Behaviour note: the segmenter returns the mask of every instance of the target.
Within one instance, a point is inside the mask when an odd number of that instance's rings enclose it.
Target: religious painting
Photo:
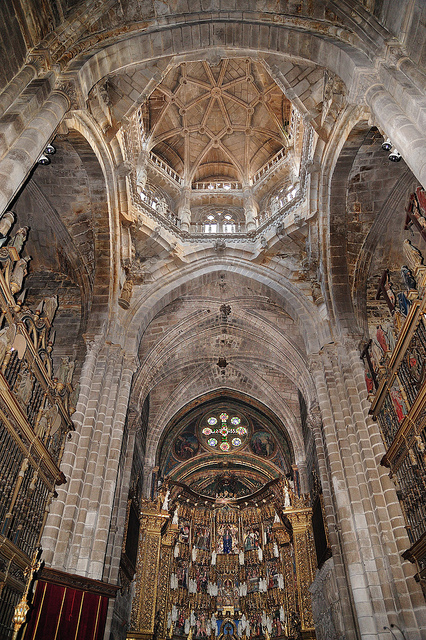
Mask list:
[[[281,619],[280,610],[278,609],[273,612],[272,619],[272,628],[271,637],[280,637],[284,635],[285,630],[283,622]]]
[[[225,523],[219,525],[217,529],[217,533],[216,544],[217,553],[222,554],[239,553],[238,536],[238,529],[236,525],[232,524]]]
[[[270,457],[274,454],[276,449],[276,445],[274,440],[270,433],[263,431],[256,431],[253,435],[250,441],[250,448],[254,454],[259,456],[266,457]]]
[[[222,576],[218,578],[218,595],[216,600],[217,611],[235,610],[239,610],[239,593],[238,580],[232,576]]]
[[[244,551],[248,551],[259,548],[261,542],[260,537],[260,531],[258,526],[252,527],[246,530],[244,537]]]
[[[178,559],[176,569],[176,575],[178,583],[178,587],[187,588],[188,584],[188,561],[182,559]]]
[[[197,567],[194,578],[196,582],[197,593],[207,593],[208,579],[208,568],[202,565],[197,565]]]
[[[261,618],[262,617],[260,612],[258,612],[254,614],[249,618],[250,627],[251,631],[251,635],[255,637],[263,636],[265,634],[263,634]]]
[[[210,624],[209,619],[205,611],[196,611],[195,614],[196,624],[195,622],[194,636],[197,638],[205,638],[210,637],[211,633]]]
[[[271,518],[271,520],[264,522],[263,526],[264,536],[264,544],[274,543],[275,539],[273,529],[273,521]]]
[[[421,350],[415,346],[410,349],[406,351],[405,360],[408,371],[409,376],[412,382],[415,389],[419,390],[419,389],[423,382],[425,377],[425,361],[424,356]],[[414,339],[412,343],[413,346]]]
[[[178,523],[179,531],[179,542],[189,544],[190,532],[190,528],[191,524],[190,521],[185,518],[181,517],[179,517],[179,525]]]
[[[395,382],[389,391],[393,404],[397,417],[399,424],[403,421],[408,412],[405,401],[402,396],[399,386],[398,382]]]
[[[275,557],[274,559],[267,561],[267,588],[270,589],[278,586],[278,576],[279,572],[278,565],[278,561]]]
[[[184,461],[189,459],[197,454],[199,446],[198,440],[194,433],[188,431],[184,431],[184,432],[178,435],[174,443],[174,450],[175,454],[180,460]]]
[[[173,631],[174,635],[177,635],[182,636],[187,635],[184,630],[185,624],[185,613],[183,608],[179,610],[178,615],[175,626]]]
[[[259,592],[259,565],[249,565],[246,567],[247,587],[247,592],[250,593]]]
[[[208,551],[210,550],[210,531],[209,527],[197,525],[195,528],[194,542],[194,546],[198,549]]]

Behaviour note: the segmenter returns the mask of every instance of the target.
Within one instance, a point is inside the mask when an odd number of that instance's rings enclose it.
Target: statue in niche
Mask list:
[[[230,530],[226,529],[223,535],[223,554],[227,554],[232,552],[232,535]]]
[[[230,524],[226,523],[219,526],[217,532],[217,553],[221,554],[225,554],[238,553],[238,528],[234,524]]]
[[[133,290],[133,281],[130,279],[126,279],[123,285],[118,302],[121,307],[125,309],[129,308]]]

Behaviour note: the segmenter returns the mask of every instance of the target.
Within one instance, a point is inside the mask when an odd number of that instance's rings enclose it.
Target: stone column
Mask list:
[[[383,627],[395,624],[404,629],[411,640],[420,640],[420,629],[426,627],[424,599],[413,577],[414,569],[401,559],[401,553],[409,544],[395,490],[385,470],[379,465],[384,449],[378,426],[368,416],[368,403],[363,370],[358,349],[348,339],[345,344],[326,345],[312,362],[311,367],[322,417],[325,462],[330,479],[331,497],[335,520],[329,527],[332,546],[336,545],[338,556],[340,545],[345,573],[354,613],[352,625],[348,620],[346,630],[363,638],[379,637],[383,632]]]
[[[426,147],[426,138],[424,132],[424,128],[417,126],[394,100],[382,84],[374,84],[371,88],[367,90],[365,97],[366,101],[374,115],[376,123],[385,131],[408,165],[423,186],[426,187],[426,161],[424,151]]]
[[[20,188],[29,173],[34,166],[52,135],[70,106],[70,101],[66,94],[59,91],[53,91],[37,114],[30,122],[0,162],[0,214],[4,211],[10,201]]]
[[[141,525],[138,552],[136,575],[136,586],[131,615],[131,630],[127,636],[128,640],[151,640],[154,632],[158,586],[158,580],[160,565],[161,539],[161,530],[169,516],[166,512],[161,512],[157,502],[145,500],[142,506],[140,520]]]
[[[246,230],[248,232],[254,231],[256,228],[257,207],[250,188],[245,186],[243,193],[244,210],[245,214]]]
[[[339,531],[336,521],[329,472],[326,461],[323,438],[323,428],[320,407],[316,404],[311,406],[307,418],[308,424],[314,435],[315,444],[324,508],[325,522],[331,547],[333,548],[333,559],[329,564],[333,565],[328,570],[333,572],[335,579],[338,594],[337,599],[341,613],[341,620],[338,615],[336,620],[332,619],[336,627],[335,631],[339,636],[339,631],[344,629],[346,640],[356,639],[356,623],[354,619],[354,612],[350,594],[348,590],[348,582],[343,561]],[[324,588],[322,577],[318,571],[311,589],[311,593],[315,594]],[[322,593],[321,602],[327,607],[326,595]],[[313,605],[314,622],[316,626],[320,621],[315,618],[316,609]]]
[[[191,191],[190,187],[185,187],[182,192],[181,203],[178,211],[178,215],[180,219],[181,223],[181,230],[185,232],[189,232],[191,223],[191,211],[190,207],[191,197]]]
[[[149,157],[149,154],[145,147],[140,152],[137,162],[136,173],[136,184],[138,193],[143,193],[145,188],[148,176],[147,171],[147,165]]]
[[[80,379],[80,395],[76,412],[73,417],[76,429],[65,449],[62,467],[68,483],[58,491],[58,498],[54,500],[47,522],[42,544],[44,550],[46,563],[60,570],[100,580],[103,578],[107,552],[111,534],[110,523],[119,476],[119,462],[132,377],[136,366],[134,358],[128,358],[119,345],[105,343],[105,336],[99,336],[90,344]],[[119,537],[115,542],[119,549],[121,545]],[[110,549],[111,556],[115,556],[115,551]]]

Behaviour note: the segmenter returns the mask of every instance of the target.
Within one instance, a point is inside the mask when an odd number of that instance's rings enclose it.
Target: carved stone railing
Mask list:
[[[152,163],[169,177],[173,179],[177,183],[182,186],[183,180],[171,167],[155,154],[151,151],[149,156]]]

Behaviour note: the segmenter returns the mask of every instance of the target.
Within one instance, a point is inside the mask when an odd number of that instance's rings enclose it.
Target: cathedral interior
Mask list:
[[[11,0],[0,4],[0,640],[422,640],[426,639],[426,10],[424,0]]]

